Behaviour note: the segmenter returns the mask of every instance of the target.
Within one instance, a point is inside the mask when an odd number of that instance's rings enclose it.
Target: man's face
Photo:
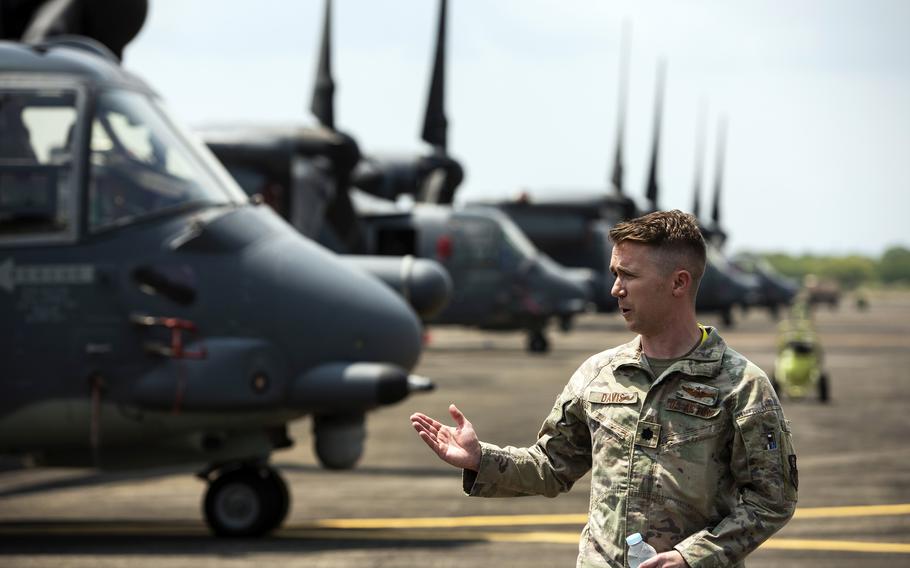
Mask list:
[[[664,325],[671,308],[672,292],[672,270],[659,264],[660,256],[651,246],[629,241],[623,241],[613,247],[610,268],[615,277],[611,293],[618,301],[620,312],[630,330],[646,336],[657,335]]]

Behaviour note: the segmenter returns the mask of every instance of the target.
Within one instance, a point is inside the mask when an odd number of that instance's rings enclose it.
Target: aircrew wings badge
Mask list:
[[[677,398],[686,400],[708,406],[713,406],[717,403],[719,390],[718,388],[709,386],[703,384],[692,382],[681,382],[676,394]]]

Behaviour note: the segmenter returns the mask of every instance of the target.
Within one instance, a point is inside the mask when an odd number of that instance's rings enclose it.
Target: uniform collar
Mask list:
[[[679,372],[696,379],[712,378],[719,373],[723,356],[726,349],[726,344],[715,328],[706,325],[707,337],[694,351],[681,358],[668,368],[667,372]],[[623,366],[630,366],[646,370],[646,366],[642,361],[641,335],[631,341],[618,347],[611,362],[611,367],[614,371]]]

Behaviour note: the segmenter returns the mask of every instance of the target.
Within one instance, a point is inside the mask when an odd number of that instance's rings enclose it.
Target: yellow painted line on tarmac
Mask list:
[[[904,515],[910,514],[910,504],[896,504],[890,505],[853,506],[835,507],[798,508],[795,513],[794,518],[799,519],[860,517],[875,516]]]
[[[796,539],[773,538],[760,545],[763,549],[833,551],[875,553],[887,553],[910,554],[910,544],[900,543],[874,542]]]
[[[442,517],[325,519],[304,523],[305,527],[348,529],[377,529],[390,528],[403,529],[514,526],[553,525],[584,525],[589,517],[585,514],[544,514],[542,515],[499,515]],[[794,519],[846,518],[878,516],[910,515],[910,504],[800,508],[795,512]]]
[[[574,532],[541,531],[517,532],[450,531],[436,532],[393,529],[313,529],[289,527],[280,531],[277,536],[284,538],[299,538],[334,540],[444,541],[520,543],[561,544],[578,545],[580,531]]]
[[[479,542],[578,545],[579,531],[531,531],[511,532],[456,530],[434,531],[407,529],[386,526],[382,528],[316,528],[309,524],[287,526],[273,535],[279,539],[295,539],[350,541],[372,541]],[[77,534],[85,536],[176,536],[208,537],[210,532],[201,525],[178,523],[147,524],[138,523],[97,522],[87,524],[71,523],[39,525],[9,526],[0,528],[0,535],[72,535]],[[910,544],[906,543],[782,538],[773,538],[760,545],[764,549],[871,553],[910,554]],[[450,528],[446,527],[419,527],[424,528]]]
[[[281,530],[280,537],[320,539],[331,540],[381,540],[422,541],[476,541],[507,543],[562,544],[577,545],[579,540],[579,532],[538,531],[524,532],[508,532],[456,531],[434,532],[387,529],[290,529]],[[802,550],[840,552],[910,554],[910,544],[883,542],[772,538],[761,545],[762,549],[785,550]]]
[[[435,517],[400,518],[327,519],[313,521],[304,524],[311,527],[326,528],[353,529],[370,529],[395,528],[399,529],[430,528],[447,528],[501,526],[558,525],[584,525],[588,518],[588,514],[540,514],[538,515],[499,515],[477,516]]]

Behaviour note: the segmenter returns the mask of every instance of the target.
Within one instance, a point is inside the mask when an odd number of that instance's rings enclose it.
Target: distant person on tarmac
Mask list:
[[[447,426],[421,413],[412,414],[411,422],[421,439],[444,461],[463,470],[463,489],[469,496],[495,497],[534,495],[556,496],[592,469],[589,517],[581,536],[577,566],[625,567],[626,536],[638,532],[659,552],[640,567],[740,567],[744,558],[788,522],[796,508],[798,475],[790,428],[769,380],[762,370],[726,345],[715,329],[697,324],[695,309],[696,291],[705,266],[705,245],[694,217],[678,211],[652,213],[617,225],[609,234],[614,245],[610,268],[616,279],[611,291],[630,330],[639,334],[633,341],[590,357],[573,375],[541,427],[536,444],[528,448],[500,447],[480,441],[471,423],[453,404],[448,409],[457,426]]]

